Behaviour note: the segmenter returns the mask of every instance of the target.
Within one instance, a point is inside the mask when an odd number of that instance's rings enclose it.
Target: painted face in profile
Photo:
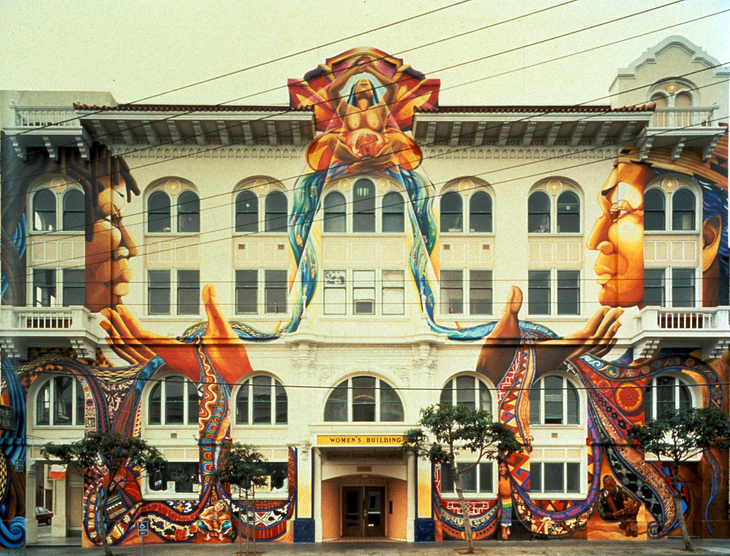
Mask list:
[[[602,214],[595,223],[587,242],[588,249],[600,251],[594,267],[601,290],[599,294],[599,303],[613,307],[629,307],[643,304],[644,288],[644,187],[655,174],[643,164],[620,164],[614,168],[599,194],[598,199]]]
[[[122,211],[126,204],[127,194],[126,184],[123,179],[117,184],[113,184],[110,177],[105,176],[100,178],[103,189],[97,198],[97,215],[101,217],[93,223],[93,238],[86,246],[86,303],[89,310],[96,311],[109,307],[113,308],[122,302],[122,297],[129,293],[129,285],[132,275],[128,260],[138,253],[137,247],[124,226],[122,219]]]

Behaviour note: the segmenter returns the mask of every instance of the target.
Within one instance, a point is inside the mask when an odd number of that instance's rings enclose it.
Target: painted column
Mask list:
[[[317,448],[313,448],[313,461],[314,469],[312,490],[313,488],[313,511],[315,535],[315,542],[322,542],[322,518],[321,495],[322,467],[322,460],[320,450]]]
[[[313,516],[312,499],[312,483],[313,449],[310,444],[304,444],[297,450],[297,489],[296,512],[293,524],[293,536],[294,542],[301,543],[310,543],[315,541],[315,521]]]
[[[406,540],[409,542],[414,542],[414,525],[416,514],[416,503],[417,481],[415,465],[416,465],[415,458],[413,454],[408,453],[406,463],[407,498],[408,504],[407,503],[406,530]]]
[[[25,504],[26,528],[26,543],[33,543],[38,541],[38,523],[35,518],[36,496],[36,476],[38,464],[29,462],[25,464],[27,468],[26,475]]]

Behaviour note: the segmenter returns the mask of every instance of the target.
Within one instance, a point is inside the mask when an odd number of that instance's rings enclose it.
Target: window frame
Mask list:
[[[494,203],[491,194],[487,191],[482,189],[474,192],[469,198],[469,218],[468,227],[469,233],[480,234],[492,234],[494,231]],[[476,230],[474,224],[479,219],[476,215],[486,215],[486,229],[482,229]],[[476,210],[475,204],[480,198],[484,198],[488,201],[485,205],[485,210]]]
[[[461,233],[464,229],[464,204],[462,196],[459,192],[450,189],[442,194],[439,205],[439,228],[441,233]],[[450,199],[458,200],[453,207],[446,206]],[[450,220],[443,218],[448,215]],[[457,219],[453,220],[454,216]]]
[[[322,205],[323,217],[323,233],[346,233],[348,220],[347,213],[347,200],[345,196],[341,191],[334,190],[328,192],[324,197]]]
[[[288,212],[289,208],[288,197],[284,192],[277,189],[273,189],[267,193],[264,199],[264,233],[288,233]]]
[[[85,425],[85,398],[82,386],[77,377],[70,375],[63,375],[61,376],[52,376],[43,382],[35,393],[33,409],[34,413],[33,424],[37,427],[56,427],[83,428]],[[70,381],[71,389],[71,393],[69,402],[70,406],[70,416],[71,422],[57,422],[55,417],[58,413],[58,384],[66,380]],[[46,407],[43,411],[47,413],[47,422],[39,422],[39,407],[42,402]],[[44,402],[40,399],[46,390],[48,392],[47,398]]]
[[[238,387],[234,400],[234,407],[233,424],[237,427],[261,427],[265,426],[280,427],[289,425],[289,415],[288,411],[289,405],[288,395],[284,386],[277,378],[271,375],[258,373],[249,377]],[[256,403],[268,404],[268,421],[256,421]],[[268,401],[256,401],[257,391],[261,393],[261,387],[268,388]],[[243,407],[246,414],[244,419],[240,418],[240,413]],[[262,379],[268,380],[268,385],[263,385]],[[245,395],[245,402],[240,398]],[[284,419],[280,419],[282,412]]]
[[[556,193],[552,193],[544,188],[545,181],[535,187],[529,193],[527,202],[528,224],[528,235],[544,235],[548,234],[561,235],[580,235],[584,233],[583,218],[583,196],[581,190],[576,186],[561,182]],[[567,195],[572,195],[574,203],[565,201]],[[571,223],[568,230],[560,229]],[[575,203],[576,211],[569,208]],[[537,200],[541,199],[542,203],[538,207]],[[577,223],[577,230],[574,228]]]
[[[31,198],[30,224],[30,231],[37,233],[54,233],[59,231],[58,220],[58,197],[54,189],[49,185],[36,188],[33,190]],[[52,203],[52,208],[48,207],[41,210],[37,208],[40,196],[47,196],[47,201]],[[38,227],[40,221],[46,228]],[[47,228],[50,224],[51,228]]]
[[[648,423],[656,419],[664,413],[659,411],[659,404],[668,402],[670,400],[659,400],[660,396],[653,394],[659,388],[671,388],[672,394],[671,404],[675,407],[669,409],[685,409],[697,407],[695,401],[697,398],[694,391],[694,384],[685,378],[671,372],[669,373],[662,373],[654,376],[648,381],[644,391],[644,400],[643,409],[645,422]],[[675,384],[656,384],[661,380],[670,380]],[[686,401],[682,401],[682,390],[686,391]],[[647,416],[647,405],[652,405],[649,409],[649,415]]]
[[[361,178],[355,181],[352,190],[352,225],[351,229],[353,234],[370,233],[376,233],[376,200],[377,194],[375,184],[369,179]],[[366,188],[370,192],[366,195],[361,195],[357,188]]]
[[[200,199],[198,193],[191,189],[185,189],[178,194],[176,200],[176,220],[177,224],[176,228],[178,234],[195,234],[200,233]],[[186,201],[185,197],[190,197],[191,199]],[[187,216],[189,221],[185,221]]]
[[[667,308],[695,308],[701,305],[701,281],[697,276],[697,267],[669,266],[671,267],[650,267],[644,269],[644,295],[643,299],[644,307]],[[647,294],[655,290],[661,293],[661,304],[647,302]],[[691,292],[691,300],[677,303],[681,291]],[[661,278],[661,284],[652,284]],[[680,273],[686,273],[685,278],[680,277]],[[687,280],[685,284],[680,283]]]
[[[561,461],[539,460],[531,460],[530,464],[531,474],[531,481],[530,494],[539,497],[556,496],[554,495],[578,496],[585,493],[587,479],[583,472],[583,461]],[[560,490],[545,490],[544,477],[556,477],[557,473],[548,473],[544,470],[546,465],[555,466],[562,466],[562,478],[563,488]],[[571,479],[575,480],[577,476],[579,484],[576,489],[570,489]],[[539,468],[539,472],[535,470]]]
[[[328,423],[405,423],[405,408],[402,398],[393,386],[379,377],[368,375],[355,375],[343,380],[330,390],[325,400],[323,414],[323,422]],[[400,419],[390,420],[383,420],[384,402],[400,413]],[[334,403],[339,404],[340,409],[343,403],[346,409],[344,419],[328,419],[328,412],[332,415]],[[373,420],[355,419],[356,413],[365,414],[370,406],[372,406]],[[362,401],[367,399],[366,390],[370,390],[365,381],[373,381],[373,394],[372,401]],[[390,397],[391,394],[394,400],[383,402],[383,392],[387,392]],[[363,400],[356,402],[356,392],[362,392]],[[342,400],[342,392],[346,393]],[[332,399],[335,394],[338,398]]]
[[[254,192],[248,189],[244,189],[236,192],[234,200],[234,229],[235,233],[255,233],[259,231],[259,198]],[[248,197],[248,202],[252,202],[253,206],[253,210],[240,210],[243,203],[247,202]],[[254,215],[252,221],[250,215]],[[245,215],[249,215],[247,220]]]
[[[557,426],[574,427],[582,427],[586,425],[582,410],[585,406],[584,400],[580,393],[579,387],[566,375],[561,373],[547,373],[534,382],[529,391],[530,401],[530,425],[536,427],[553,427]],[[546,390],[554,391],[556,387],[545,387],[545,382],[549,379],[559,379],[562,383],[560,390],[560,400],[548,400],[547,396],[543,394]],[[562,404],[560,422],[553,421],[554,417],[547,417],[546,406],[548,402]],[[570,397],[571,391],[575,398],[574,418],[576,422],[571,422]],[[538,416],[534,415],[537,404]]]
[[[194,382],[185,376],[177,374],[167,374],[155,380],[145,395],[145,425],[149,427],[197,427],[199,423],[199,411],[200,403],[198,389]],[[168,422],[168,406],[176,402],[168,400],[167,390],[168,381],[183,384],[181,405],[182,413],[182,422]],[[159,390],[160,394],[159,401],[153,403],[159,403],[159,422],[152,422],[153,410],[150,406],[153,402],[153,395]],[[194,405],[195,411],[191,410]]]
[[[478,409],[487,411],[492,414],[493,401],[492,388],[481,378],[472,374],[460,374],[451,377],[442,387],[439,399],[439,403],[453,406],[460,404],[472,409]],[[473,400],[468,400],[460,399],[460,393],[466,390],[473,394]],[[471,386],[466,384],[467,381],[471,382]]]
[[[388,191],[382,198],[380,215],[381,223],[381,233],[386,234],[390,233],[401,234],[405,231],[405,201],[402,194],[398,191]],[[388,203],[388,199],[396,199],[397,197],[398,201],[394,203]],[[395,222],[397,223],[395,226],[391,225]]]
[[[493,495],[497,494],[498,479],[495,474],[498,467],[494,461],[481,461],[464,474],[461,475],[461,483],[462,489],[465,494],[476,495]],[[440,475],[441,495],[445,498],[456,497],[454,478],[451,474],[450,464],[440,464]],[[474,461],[457,461],[457,471],[474,463]],[[468,483],[465,485],[465,478],[468,482],[469,476],[473,471],[474,477],[474,489],[470,489]],[[484,482],[488,482],[487,488],[482,488]],[[448,488],[444,488],[449,482],[451,486]]]
[[[85,192],[81,189],[73,187],[63,192],[61,203],[62,210],[61,213],[61,225],[60,230],[64,232],[77,233],[84,233],[86,226],[86,205]],[[80,195],[80,207],[76,206],[68,207],[69,198],[74,195]],[[67,226],[67,217],[71,218],[71,215],[78,215],[79,223],[75,226]]]

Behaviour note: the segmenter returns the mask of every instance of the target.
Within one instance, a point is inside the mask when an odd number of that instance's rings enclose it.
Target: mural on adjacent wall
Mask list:
[[[150,542],[231,542],[238,531],[236,500],[209,479],[224,446],[231,440],[231,388],[252,370],[246,347],[296,332],[309,304],[319,293],[322,248],[321,195],[328,184],[347,175],[376,173],[399,183],[407,194],[409,270],[431,330],[455,341],[483,342],[474,368],[496,385],[497,415],[519,435],[526,449],[501,463],[497,499],[471,501],[476,538],[507,537],[521,527],[532,534],[562,536],[587,533],[592,536],[662,537],[675,530],[677,511],[708,515],[727,476],[727,461],[708,453],[698,465],[708,485],[707,493],[692,492],[688,486],[697,470],[687,470],[685,505],[676,508],[663,470],[625,440],[630,425],[644,422],[644,395],[649,380],[667,373],[681,373],[698,385],[704,405],[727,409],[727,368],[716,369],[689,353],[660,353],[649,361],[635,361],[631,352],[614,361],[604,359],[614,344],[624,307],[643,306],[643,190],[655,177],[683,175],[702,186],[703,298],[707,306],[727,304],[728,264],[727,235],[727,134],[708,162],[686,156],[675,162],[658,150],[645,161],[632,149],[623,152],[597,199],[604,212],[588,238],[588,248],[598,251],[596,266],[602,307],[581,330],[561,338],[542,325],[518,320],[523,292],[513,286],[499,321],[466,328],[438,322],[435,316],[439,250],[438,221],[432,209],[437,190],[421,169],[422,152],[408,135],[415,109],[437,108],[439,84],[375,48],[346,51],[289,85],[291,107],[313,107],[319,134],[306,151],[307,168],[294,187],[288,235],[291,250],[290,299],[293,307],[290,322],[266,332],[227,319],[220,309],[212,285],[202,288],[207,322],[189,328],[176,340],[145,331],[123,302],[132,278],[127,262],[138,251],[122,220],[123,207],[140,191],[126,163],[98,144],[87,161],[73,149],[60,149],[57,161],[42,152],[29,152],[27,161],[3,165],[3,206],[2,303],[26,305],[26,198],[41,175],[62,176],[82,186],[86,201],[86,306],[102,313],[111,348],[129,365],[116,368],[48,354],[3,374],[3,403],[11,399],[20,409],[15,435],[3,433],[2,516],[1,545],[12,546],[24,537],[22,471],[24,464],[25,399],[32,383],[52,372],[74,376],[83,387],[85,429],[142,434],[140,402],[145,384],[165,371],[178,372],[197,384],[199,404],[200,492],[196,501],[145,501],[138,469],[127,469],[111,505],[100,507],[91,488],[86,488],[83,525],[86,541],[98,545],[105,530],[111,543],[139,543],[135,525],[140,518],[150,519]],[[581,498],[531,497],[530,387],[545,374],[561,367],[583,387],[588,400],[585,478],[587,488]],[[296,498],[296,452],[290,448],[287,499],[257,505],[257,539],[293,540],[291,524]],[[434,467],[433,501],[439,538],[464,535],[457,504],[441,495],[441,469]],[[620,227],[621,250],[612,245]]]

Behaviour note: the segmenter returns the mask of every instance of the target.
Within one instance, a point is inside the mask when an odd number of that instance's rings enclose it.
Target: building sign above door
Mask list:
[[[317,435],[317,444],[320,446],[373,446],[380,445],[393,446],[400,445],[404,439],[401,435]]]

